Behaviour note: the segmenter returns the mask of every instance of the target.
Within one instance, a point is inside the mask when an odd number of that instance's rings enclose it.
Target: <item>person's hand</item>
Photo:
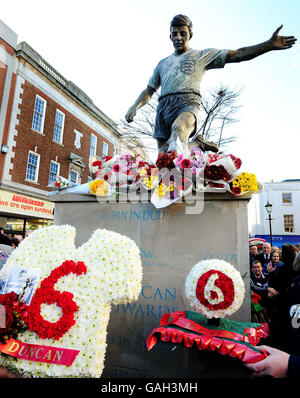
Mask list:
[[[19,378],[22,376],[14,374],[10,372],[5,368],[0,368],[0,378]]]
[[[278,34],[281,29],[282,29],[283,25],[280,25],[273,34],[270,40],[272,47],[273,50],[281,50],[291,48],[295,43],[297,39],[293,36],[279,36]]]
[[[129,123],[131,123],[133,120],[136,114],[136,109],[134,107],[130,107],[125,116],[125,120]]]
[[[256,363],[250,364],[244,364],[247,368],[253,371],[252,376],[255,377],[259,377],[270,376],[274,378],[287,378],[288,363],[290,355],[284,352],[274,348],[267,346],[257,346],[258,349],[269,354],[268,357]]]
[[[267,265],[267,272],[270,273],[268,272],[273,272],[275,270],[277,266],[275,265],[273,268],[272,263],[273,262],[269,262]]]
[[[268,297],[271,298],[274,296],[279,294],[274,288],[270,287],[267,288],[268,293]]]

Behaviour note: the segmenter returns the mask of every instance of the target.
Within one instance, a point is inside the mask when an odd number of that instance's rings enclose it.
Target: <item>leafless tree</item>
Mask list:
[[[241,106],[236,105],[241,89],[231,89],[227,87],[219,87],[211,90],[205,97],[201,97],[201,107],[202,113],[201,122],[192,140],[197,140],[197,136],[202,135],[205,140],[213,142],[222,148],[236,139],[236,136],[230,136],[226,135],[228,126],[240,121],[234,117]],[[147,151],[157,151],[156,141],[153,137],[155,122],[155,118],[158,102],[159,94],[155,92],[152,98],[144,107],[139,109],[133,122],[129,124],[123,118],[119,123],[124,140],[131,143],[131,148],[143,146]]]
[[[232,135],[228,137],[226,128],[233,124],[238,122],[240,120],[235,117],[241,106],[236,104],[241,93],[241,89],[237,88],[230,89],[229,87],[221,87],[212,89],[208,94],[201,98],[202,120],[194,139],[201,134],[205,140],[214,142],[216,144],[221,148],[236,140],[236,136]]]

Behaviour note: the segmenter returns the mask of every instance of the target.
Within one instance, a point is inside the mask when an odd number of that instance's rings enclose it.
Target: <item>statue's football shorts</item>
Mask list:
[[[190,112],[195,115],[196,122],[195,129],[190,138],[194,135],[197,130],[197,126],[199,125],[200,113],[200,93],[192,92],[176,92],[178,93],[167,94],[160,97],[158,105],[155,123],[154,138],[165,140],[169,139],[170,135],[171,135],[172,125],[179,115],[184,112]]]

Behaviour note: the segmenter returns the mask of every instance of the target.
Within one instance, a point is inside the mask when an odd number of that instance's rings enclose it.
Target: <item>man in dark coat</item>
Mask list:
[[[269,263],[271,260],[271,247],[270,243],[266,242],[265,242],[263,246],[263,252],[255,256],[255,260],[259,260],[264,268],[264,265]]]

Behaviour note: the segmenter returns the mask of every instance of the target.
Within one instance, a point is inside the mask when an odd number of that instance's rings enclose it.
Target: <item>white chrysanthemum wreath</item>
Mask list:
[[[244,283],[240,274],[231,264],[222,260],[214,259],[209,260],[204,260],[196,264],[191,270],[186,279],[185,292],[191,307],[194,311],[200,313],[209,319],[214,318],[223,318],[231,315],[239,309],[243,301],[245,293],[245,288]]]
[[[97,229],[86,243],[76,249],[74,241],[76,229],[69,225],[45,227],[35,231],[21,243],[11,255],[0,273],[0,279],[5,280],[11,267],[16,266],[27,269],[39,269],[40,278],[27,314],[29,329],[18,336],[18,341],[13,347],[15,353],[19,346],[18,360],[0,354],[0,365],[11,367],[25,376],[44,377],[100,377],[104,366],[107,328],[112,304],[127,303],[137,299],[141,291],[142,269],[139,249],[133,240],[121,234],[103,229]],[[70,366],[65,366],[59,362],[67,349],[79,352]]]

